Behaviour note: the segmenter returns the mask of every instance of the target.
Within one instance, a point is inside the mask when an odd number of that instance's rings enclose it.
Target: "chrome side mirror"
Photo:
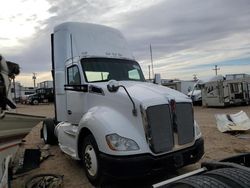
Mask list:
[[[120,86],[118,81],[114,80],[110,80],[107,85],[107,88],[109,92],[117,92]]]
[[[161,75],[159,74],[155,74],[154,83],[157,84],[161,84]]]

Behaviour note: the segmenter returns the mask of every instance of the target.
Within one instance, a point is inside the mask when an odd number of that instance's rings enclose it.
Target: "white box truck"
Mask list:
[[[179,92],[166,87],[146,82],[139,64],[135,61],[122,34],[115,29],[95,24],[68,22],[55,27],[51,36],[52,52],[52,63],[55,94],[55,119],[45,119],[41,133],[44,141],[49,144],[58,143],[61,150],[76,160],[82,160],[87,177],[91,183],[97,184],[103,175],[120,177],[141,176],[159,170],[163,170],[172,167],[179,168],[183,166],[197,162],[203,155],[204,151],[203,139],[198,126],[194,119],[192,103],[189,97]]]
[[[202,82],[202,80],[198,80],[194,85],[192,91],[191,91],[187,94],[192,100],[194,105],[202,105],[202,98],[201,85],[200,85]]]

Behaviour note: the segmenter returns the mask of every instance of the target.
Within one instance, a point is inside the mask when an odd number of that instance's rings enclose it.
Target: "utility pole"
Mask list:
[[[217,67],[219,66],[215,65],[215,68],[211,70],[215,70],[215,74],[217,75],[217,71],[221,69]]]
[[[150,65],[148,65],[149,73],[149,81],[151,79],[150,72]]]
[[[151,60],[152,74],[154,78],[154,70],[153,63],[152,50],[151,43],[150,45],[150,52]]]
[[[33,77],[32,77],[34,84],[34,89],[36,86],[36,73],[33,73]]]
[[[197,75],[198,74],[193,74],[193,80],[196,81],[198,80]]]

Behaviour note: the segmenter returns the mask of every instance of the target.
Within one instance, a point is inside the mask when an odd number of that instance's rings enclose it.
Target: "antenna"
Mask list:
[[[150,65],[148,65],[149,73],[149,81],[151,79],[150,74]]]
[[[70,34],[70,38],[71,48],[71,53],[72,65],[73,63],[73,45],[72,34]]]
[[[150,51],[151,61],[152,73],[154,77],[154,70],[153,63],[152,50],[151,43],[150,45]]]

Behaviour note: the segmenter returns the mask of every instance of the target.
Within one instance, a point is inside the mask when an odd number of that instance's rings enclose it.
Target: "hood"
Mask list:
[[[164,86],[159,85],[146,82],[126,81],[119,81],[119,84],[125,86],[127,90],[133,99],[134,100],[144,105],[144,106],[148,106],[169,103],[170,100],[174,100],[177,102],[191,102],[190,98],[184,94],[180,92]],[[126,95],[126,93],[123,88],[119,88],[118,92],[116,93],[119,95]],[[106,92],[110,92],[106,89],[107,87],[107,83],[97,83],[101,85],[103,89],[104,87]]]

